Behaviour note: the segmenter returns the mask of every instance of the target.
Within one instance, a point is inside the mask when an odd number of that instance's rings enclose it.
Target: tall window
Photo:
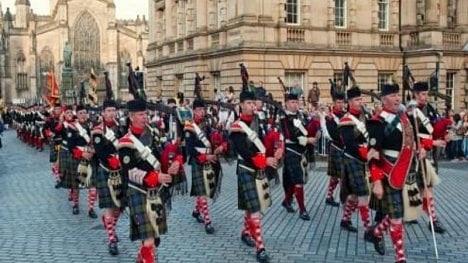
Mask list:
[[[388,20],[389,14],[389,5],[388,0],[378,0],[378,4],[379,8],[378,15],[379,21],[378,26],[379,30],[388,30],[389,18]]]
[[[215,96],[215,100],[219,100],[223,99],[219,96],[222,94],[221,85],[221,79],[219,70],[211,73],[213,81],[213,86],[217,91],[218,92],[214,94]]]
[[[291,89],[289,92],[297,94],[300,98],[304,93],[304,72],[290,71],[292,72],[285,72],[285,78],[284,83],[287,87]]]
[[[174,95],[178,94],[176,93],[179,92],[184,92],[183,78],[183,74],[176,74],[175,85]]]
[[[100,69],[100,34],[98,26],[95,20],[92,15],[86,12],[79,17],[74,30],[74,51],[73,56],[75,69],[80,72],[85,71],[89,72],[92,67],[96,70]]]
[[[453,107],[455,99],[454,98],[455,80],[456,73],[454,72],[447,72],[446,77],[446,95],[450,96],[451,97],[451,101],[448,101]]]
[[[378,74],[378,91],[381,91],[383,86],[383,85],[391,83],[393,78],[393,73],[383,72]]]
[[[17,70],[16,85],[16,89],[19,90],[26,90],[28,89],[27,80],[27,76],[25,64],[26,58],[23,52],[20,51],[17,56],[17,61],[16,59],[17,65]]]
[[[299,14],[300,0],[287,0],[286,5],[285,3],[286,19],[286,23],[291,24],[299,24]]]
[[[346,0],[335,0],[335,27],[340,28],[345,28],[346,26],[346,21],[347,15],[346,11],[347,7],[346,4]]]

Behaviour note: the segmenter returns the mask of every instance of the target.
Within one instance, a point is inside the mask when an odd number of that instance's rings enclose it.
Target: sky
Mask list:
[[[114,0],[116,7],[116,15],[118,19],[135,19],[137,15],[144,15],[148,18],[148,0]],[[50,0],[29,0],[32,8],[36,14],[44,15],[48,15],[50,11],[49,4]],[[13,14],[15,9],[14,6],[15,0],[0,0],[3,12],[5,12],[7,7],[9,7]]]

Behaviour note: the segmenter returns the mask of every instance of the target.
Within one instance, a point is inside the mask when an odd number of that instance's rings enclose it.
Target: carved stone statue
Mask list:
[[[70,43],[68,42],[66,42],[63,52],[64,66],[66,68],[71,68],[72,52],[72,48]]]

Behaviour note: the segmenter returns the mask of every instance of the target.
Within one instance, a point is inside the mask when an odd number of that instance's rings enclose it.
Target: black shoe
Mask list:
[[[194,217],[198,223],[203,223],[204,221],[200,213],[198,212],[193,211],[192,213],[192,217]]]
[[[438,221],[434,221],[433,223],[434,227],[434,232],[441,234],[445,233],[446,231],[446,230],[442,224]],[[430,222],[428,226],[429,230],[431,230],[431,227]]]
[[[400,260],[395,263],[406,263],[406,260]]]
[[[325,202],[327,206],[328,205],[335,207],[339,207],[341,205],[337,202],[333,200],[335,199],[331,198],[327,198]]]
[[[309,221],[310,219],[310,217],[307,211],[303,210],[305,211],[300,212],[299,218],[305,221]]]
[[[205,225],[205,232],[208,234],[214,234],[215,231],[212,225],[210,224],[212,223],[209,223]]]
[[[43,152],[44,150],[44,148],[39,148],[39,150],[38,148],[39,152]]]
[[[61,188],[60,187],[61,182],[60,181],[56,181],[56,183],[54,187],[55,187],[55,189]]]
[[[364,239],[366,242],[370,242],[373,243],[374,241],[374,228],[372,227],[370,228],[368,229],[370,230],[365,231],[364,235]]]
[[[375,251],[379,253],[381,255],[385,255],[385,244],[384,237],[377,237],[374,235],[373,234],[373,239],[374,247]]]
[[[283,201],[281,205],[285,208],[288,213],[295,213],[295,210],[289,202],[289,204]]]
[[[88,215],[89,217],[94,219],[97,218],[97,214],[95,213],[94,209],[90,209],[88,213]]]
[[[342,220],[340,224],[341,228],[345,229],[350,232],[355,232],[353,233],[357,232],[357,228],[353,226],[352,225],[351,221],[344,221]]]
[[[241,237],[241,241],[245,244],[250,247],[255,247],[255,242],[251,236],[247,234],[242,234]]]
[[[266,249],[259,249],[261,250],[257,251],[257,255],[256,257],[258,262],[263,263],[268,263],[270,259],[268,255],[265,250]]]
[[[117,244],[115,243],[110,243],[108,248],[109,250],[109,254],[114,255],[114,256],[119,254],[118,247],[117,249]]]
[[[418,224],[418,221],[416,220],[409,220],[411,221],[407,221],[404,223],[409,224]]]
[[[73,206],[72,213],[74,215],[80,214],[79,213],[79,208],[76,204],[76,206]]]

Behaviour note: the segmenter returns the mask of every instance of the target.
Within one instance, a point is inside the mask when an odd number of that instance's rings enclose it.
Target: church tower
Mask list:
[[[29,19],[30,8],[30,4],[29,0],[16,0],[15,5],[16,9],[15,22],[15,27],[18,28],[26,28],[28,27]]]

